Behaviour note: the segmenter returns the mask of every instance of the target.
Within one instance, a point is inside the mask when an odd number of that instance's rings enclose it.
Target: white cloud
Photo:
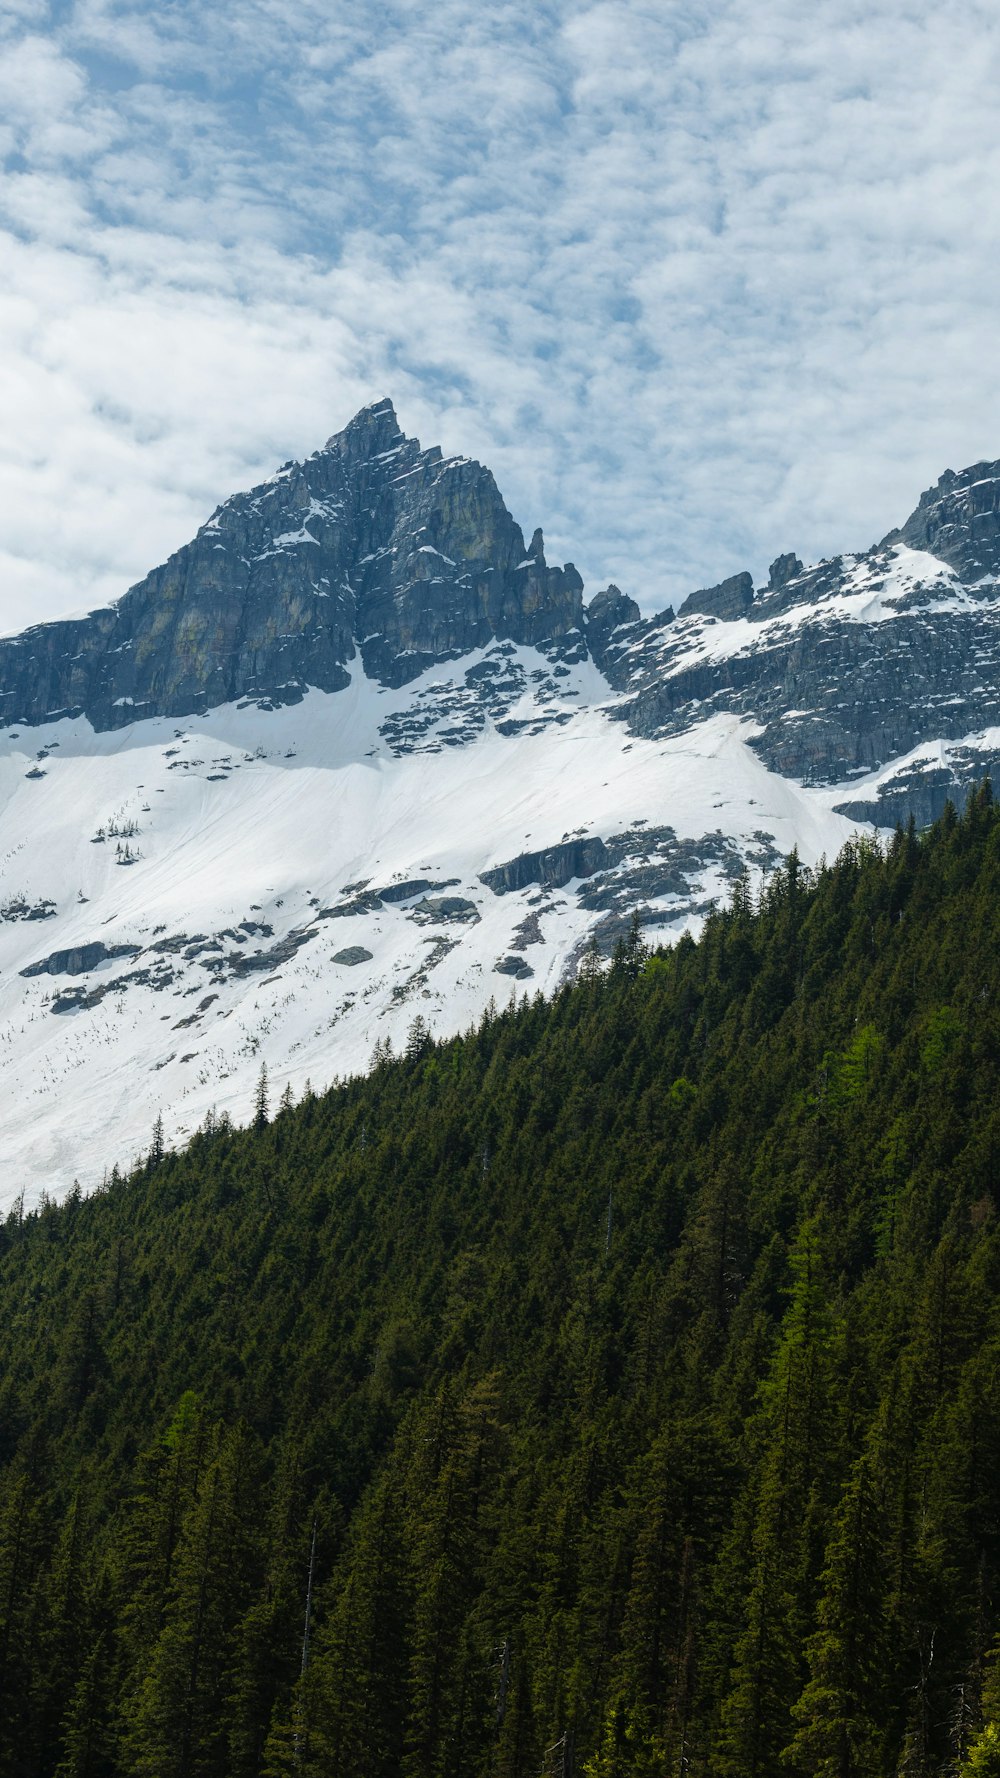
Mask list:
[[[806,16],[792,0],[609,0],[473,7],[471,0],[341,0],[334,18],[322,0],[182,0],[155,10],[128,0],[76,0],[46,32],[40,7],[0,6],[0,149],[3,153],[0,459],[0,621],[5,627],[118,591],[191,533],[216,501],[289,455],[309,452],[372,394],[391,393],[408,428],[488,462],[523,525],[545,524],[550,555],[571,555],[594,587],[612,576],[652,606],[788,547],[810,555],[866,543],[901,518],[940,469],[1000,453],[995,298],[1000,258],[992,200],[1000,159],[995,99],[1000,21],[983,0],[819,0]]]

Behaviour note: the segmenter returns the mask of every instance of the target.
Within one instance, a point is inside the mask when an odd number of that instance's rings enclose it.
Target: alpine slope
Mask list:
[[[764,588],[740,574],[650,618],[615,586],[588,600],[574,565],[549,566],[540,530],[526,543],[486,468],[405,439],[386,401],[368,407],[312,457],[223,504],[188,545],[108,608],[0,640],[0,1202],[91,1188],[147,1151],[158,1119],[167,1143],[181,1143],[207,1118],[249,1119],[264,1067],[271,1103],[367,1067],[374,1050],[405,1048],[415,1020],[438,1036],[462,1029],[513,994],[554,991],[595,942],[606,955],[638,916],[647,942],[673,943],[746,876],[756,883],[792,848],[811,866],[852,838],[958,803],[999,757],[1000,463],[944,475],[902,527],[869,552],[804,567],[795,555],[777,557]]]

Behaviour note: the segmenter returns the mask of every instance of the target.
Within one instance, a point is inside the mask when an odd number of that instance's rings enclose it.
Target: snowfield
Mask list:
[[[590,661],[566,671],[540,722],[536,692],[510,704],[510,733],[488,718],[458,745],[448,737],[465,674],[497,649],[434,668],[402,691],[384,691],[355,668],[350,688],[274,710],[229,705],[188,721],[157,719],[97,735],[85,719],[0,732],[0,1070],[4,1110],[0,1132],[0,1203],[95,1186],[115,1162],[125,1167],[146,1150],[158,1114],[170,1144],[182,1143],[213,1109],[247,1122],[261,1065],[267,1065],[272,1100],[365,1069],[377,1040],[400,1046],[418,1013],[438,1036],[468,1027],[491,1001],[557,986],[600,916],[579,904],[577,880],[497,894],[479,875],[514,858],[584,836],[616,836],[633,827],[673,828],[680,840],[725,835],[733,856],[756,853],[764,835],[782,855],[797,845],[806,863],[836,852],[855,826],[831,810],[842,790],[808,790],[769,771],[747,744],[754,730],[735,716],[719,716],[667,741],[636,740],[614,716],[615,697]],[[728,877],[716,860],[697,873],[688,893],[642,897],[662,941],[699,926],[707,903],[727,893]],[[536,650],[505,647],[530,682],[552,671]],[[385,737],[417,712],[420,719],[408,752]]]

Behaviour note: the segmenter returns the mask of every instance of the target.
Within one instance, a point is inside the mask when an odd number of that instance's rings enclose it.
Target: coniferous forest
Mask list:
[[[491,1012],[476,1031],[436,1044],[415,1020],[406,1055],[377,1054],[369,1076],[272,1108],[263,1086],[248,1130],[215,1121],[175,1155],[155,1132],[146,1162],[93,1195],[12,1214],[0,1230],[0,1773],[6,1778],[683,1778],[896,1778],[1000,1773],[1000,1047],[1000,822],[987,786],[922,837],[901,830],[887,849],[859,840],[813,877],[792,857],[754,901],[743,883],[697,942],[649,955],[636,934],[556,996]]]

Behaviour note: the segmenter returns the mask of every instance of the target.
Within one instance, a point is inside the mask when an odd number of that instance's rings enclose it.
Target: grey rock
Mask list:
[[[708,615],[724,621],[730,621],[745,616],[753,602],[754,593],[752,576],[748,573],[740,573],[709,589],[701,589],[687,596],[680,606],[677,614],[679,618],[694,615]]]
[[[534,972],[530,965],[520,955],[510,954],[498,960],[494,965],[494,971],[500,974],[510,976],[516,979],[526,979],[533,976]]]
[[[477,924],[481,918],[474,902],[466,898],[455,896],[440,897],[422,897],[409,911],[408,918],[419,924],[450,922],[461,924]]]
[[[690,661],[690,640],[666,627],[642,626],[628,647],[604,665],[610,681],[627,695],[619,713],[633,733],[651,738],[680,733],[722,711],[743,715],[761,726],[751,743],[773,770],[809,783],[836,783],[873,771],[929,740],[958,740],[1000,723],[1000,604],[996,588],[980,589],[973,598],[955,596],[961,589],[945,566],[897,596],[890,610],[869,624],[846,612],[839,598],[861,584],[876,599],[894,562],[889,547],[882,545],[864,557],[824,562],[760,595],[748,614],[760,635],[729,655]],[[796,611],[796,623],[769,627],[770,618]]]
[[[768,588],[773,591],[784,587],[789,582],[798,578],[803,573],[803,563],[794,553],[779,555],[770,565],[769,571]]]
[[[541,927],[539,914],[535,911],[531,911],[524,917],[515,930],[511,942],[512,950],[521,951],[528,946],[543,943],[544,939]]]
[[[22,977],[33,977],[45,974],[74,976],[88,973],[105,961],[138,955],[143,947],[131,944],[106,945],[101,941],[92,941],[79,946],[55,951],[45,958],[19,971]]]
[[[498,895],[518,891],[536,883],[549,888],[562,887],[572,879],[589,877],[610,863],[610,857],[602,839],[595,837],[571,840],[538,852],[527,852],[499,866],[480,874],[480,881]]]
[[[589,649],[598,665],[602,664],[612,635],[640,621],[640,608],[635,602],[612,583],[590,601],[586,609],[586,636]]]
[[[57,911],[56,904],[48,899],[44,899],[35,904],[28,903],[23,896],[15,896],[0,905],[0,921],[8,922],[25,921],[33,922],[56,917]]]
[[[373,960],[373,953],[362,946],[349,946],[333,954],[332,961],[337,964],[352,967]]]
[[[136,986],[147,986],[159,991],[166,989],[175,979],[174,972],[161,960],[157,964],[135,970],[127,975],[99,981],[91,986],[85,985],[60,990],[49,1003],[49,1011],[57,1015],[92,1008],[108,996],[121,994]]]
[[[460,879],[451,879],[435,882],[425,879],[412,879],[378,889],[377,894],[383,903],[398,903],[455,886]]]
[[[760,831],[750,846],[716,830],[695,839],[680,839],[671,827],[644,827],[612,835],[604,842],[609,866],[583,882],[575,892],[582,907],[616,918],[598,923],[598,933],[619,935],[635,907],[644,907],[649,920],[673,919],[675,913],[648,909],[649,897],[673,897],[679,905],[690,906],[699,877],[713,867],[729,878],[737,877],[746,862],[768,869],[779,861],[779,853],[770,836]]]
[[[1000,782],[1000,752],[991,749],[951,748],[946,763],[916,763],[897,772],[879,786],[877,797],[849,799],[835,805],[837,811],[858,822],[870,822],[883,827],[906,824],[912,814],[917,826],[926,826],[940,817],[948,801],[961,812],[972,792],[988,777],[996,784]]]
[[[317,936],[317,928],[313,926],[298,926],[266,951],[232,951],[224,961],[224,969],[234,976],[247,976],[266,969],[278,969],[278,964],[288,964],[298,950]],[[213,969],[219,969],[220,964],[212,964]]]
[[[967,583],[1000,573],[1000,461],[982,461],[958,473],[948,470],[940,478],[935,487],[923,493],[916,509],[898,531],[890,533],[886,543],[900,539],[914,548],[926,550],[958,571]]]
[[[315,917],[319,920],[359,916],[376,911],[382,906],[380,895],[372,891],[363,891],[345,901],[328,908],[318,910]]]

